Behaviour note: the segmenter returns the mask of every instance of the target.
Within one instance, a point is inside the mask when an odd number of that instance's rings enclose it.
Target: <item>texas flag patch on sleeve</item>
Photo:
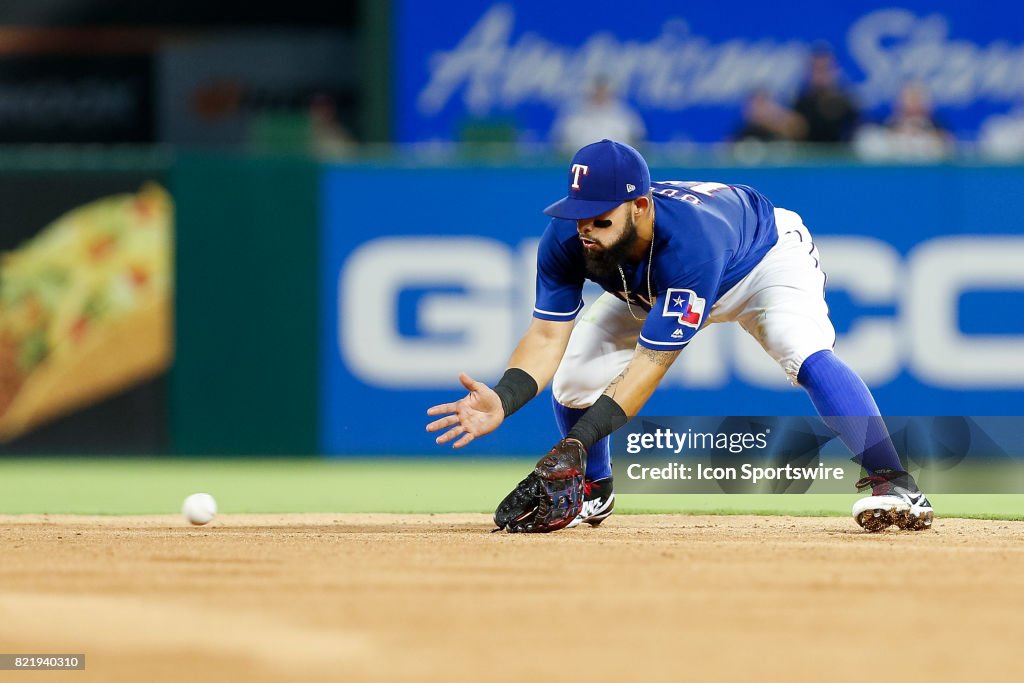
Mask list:
[[[694,291],[687,289],[675,289],[671,288],[666,291],[662,316],[677,318],[679,324],[695,328],[699,328],[701,324],[705,310],[705,299],[698,297]]]

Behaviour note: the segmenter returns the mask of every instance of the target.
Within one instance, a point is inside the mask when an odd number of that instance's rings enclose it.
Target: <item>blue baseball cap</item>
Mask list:
[[[545,214],[553,217],[572,220],[592,218],[613,209],[622,203],[645,195],[650,189],[650,174],[647,164],[639,152],[629,145],[606,139],[582,147],[573,157],[568,176],[568,195],[544,209]]]

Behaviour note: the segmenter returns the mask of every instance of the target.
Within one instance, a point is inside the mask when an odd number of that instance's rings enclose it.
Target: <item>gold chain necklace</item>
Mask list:
[[[651,274],[653,263],[653,253],[655,239],[654,226],[655,215],[653,201],[652,203],[652,233],[647,270],[647,289],[649,305],[653,308],[655,301],[652,293],[651,278]],[[633,311],[630,301],[630,293],[623,269],[619,264],[618,269],[623,285],[623,292],[628,309],[634,320],[639,321],[645,320],[642,318],[638,318]]]

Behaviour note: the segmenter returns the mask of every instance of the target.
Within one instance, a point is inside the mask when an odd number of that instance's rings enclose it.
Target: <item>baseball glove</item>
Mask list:
[[[534,470],[509,493],[495,511],[494,520],[498,531],[504,529],[509,532],[544,533],[559,530],[567,525],[580,514],[584,500],[584,480],[586,460],[586,451],[577,440],[563,439],[546,455],[538,461]]]

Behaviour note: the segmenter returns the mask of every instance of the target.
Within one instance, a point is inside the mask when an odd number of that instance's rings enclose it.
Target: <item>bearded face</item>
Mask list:
[[[605,243],[600,239],[603,235],[602,231],[610,231],[612,228],[599,228],[591,231],[589,242],[585,240],[584,258],[587,271],[596,278],[600,279],[609,277],[617,272],[619,266],[625,262],[633,251],[639,238],[634,220],[631,212],[627,212],[621,234],[611,242]]]

